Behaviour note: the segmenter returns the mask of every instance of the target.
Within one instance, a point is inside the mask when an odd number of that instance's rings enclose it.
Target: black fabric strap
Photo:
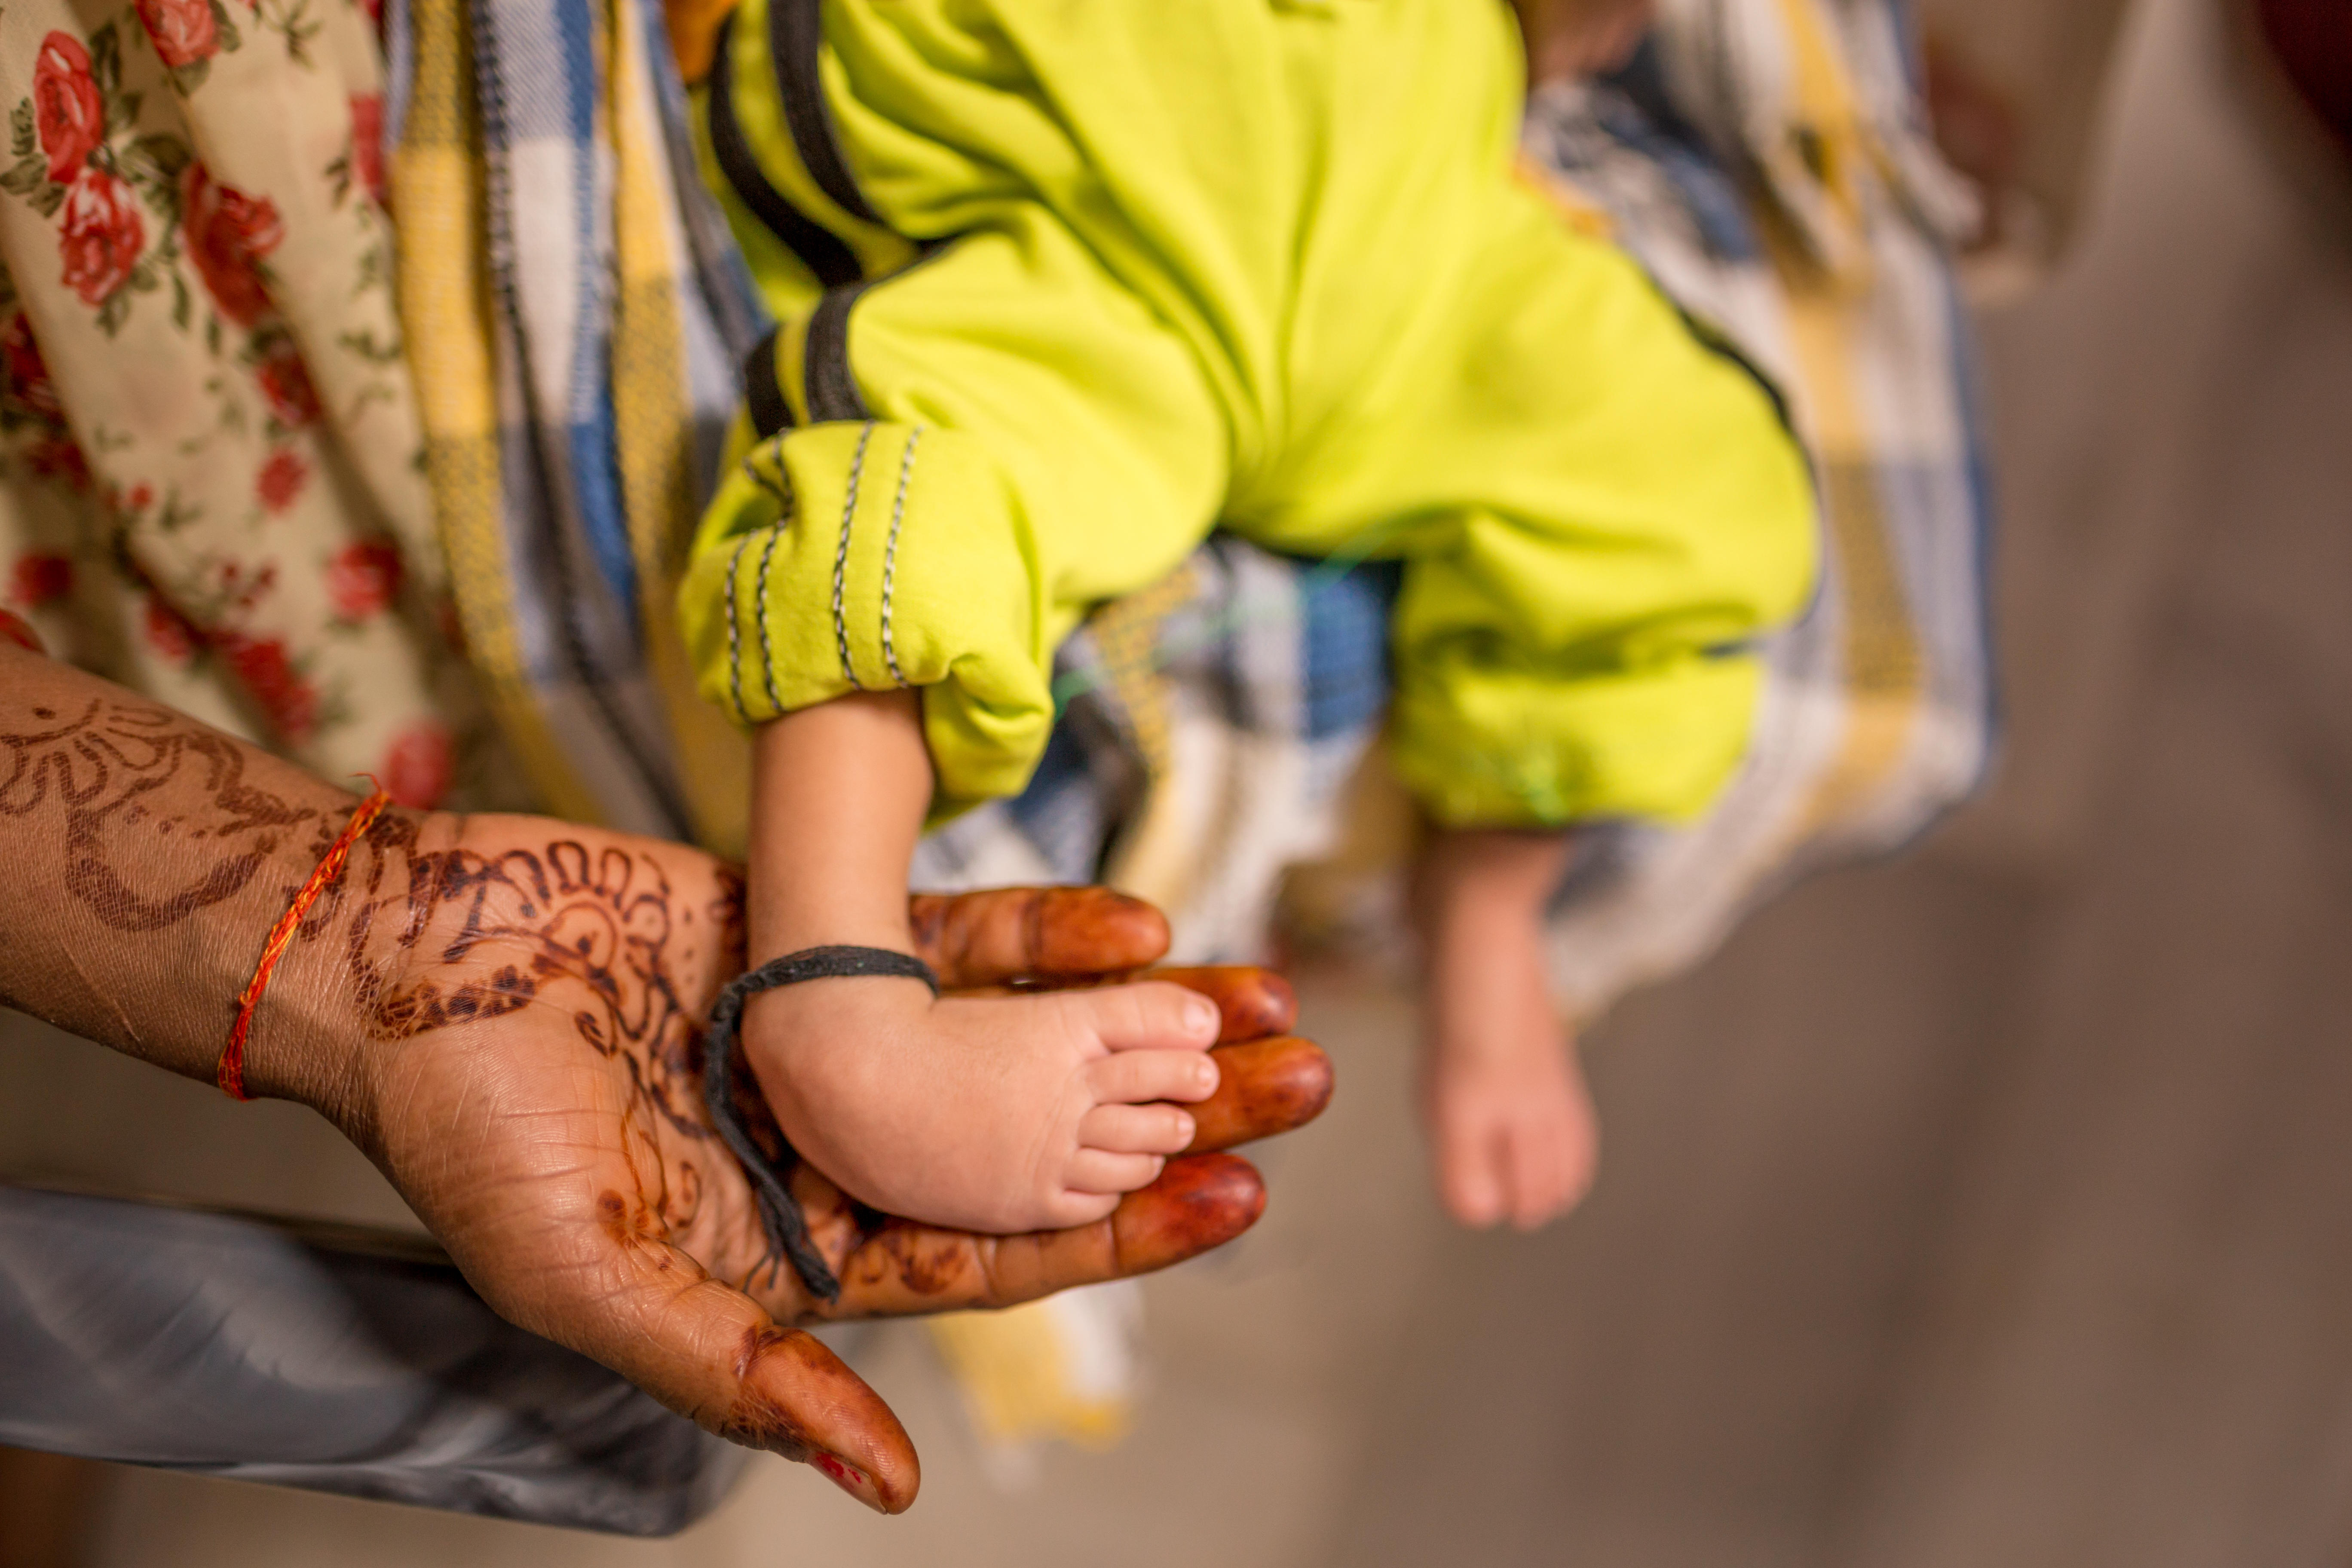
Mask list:
[[[734,16],[730,14],[718,33],[708,93],[709,129],[713,153],[730,188],[764,226],[793,251],[826,289],[857,281],[863,268],[845,243],[796,207],[767,180],[735,113],[731,45]]]
[[[747,408],[758,437],[764,441],[794,425],[793,414],[781,385],[776,363],[780,329],[771,329],[746,355],[741,374]]]
[[[910,954],[875,948],[835,944],[788,953],[740,975],[723,989],[712,1008],[705,1035],[705,1107],[712,1124],[750,1178],[769,1243],[787,1258],[810,1292],[829,1304],[839,1300],[840,1282],[811,1240],[804,1216],[788,1186],[789,1169],[795,1156],[779,1132],[782,1158],[772,1161],[752,1138],[734,1101],[733,1075],[741,1014],[751,994],[824,978],[882,976],[919,979],[937,995],[940,984],[930,966]]]
[[[862,397],[849,363],[847,334],[851,309],[868,286],[861,282],[829,290],[820,300],[809,319],[803,342],[803,392],[811,423],[845,420],[864,422],[873,417]]]
[[[824,99],[819,60],[823,37],[821,0],[770,0],[768,11],[770,52],[787,126],[802,163],[820,189],[851,217],[876,224],[882,222],[864,197],[847,166]]]

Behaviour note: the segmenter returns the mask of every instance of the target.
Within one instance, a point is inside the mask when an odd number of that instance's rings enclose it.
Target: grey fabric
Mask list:
[[[499,1319],[429,1247],[398,1238],[78,1194],[0,1186],[0,1444],[537,1522],[641,1536],[675,1533],[712,1510],[740,1473],[744,1454],[662,1407],[613,1372]]]

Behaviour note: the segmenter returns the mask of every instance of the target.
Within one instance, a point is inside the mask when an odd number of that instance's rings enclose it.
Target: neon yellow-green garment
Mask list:
[[[1280,552],[1403,559],[1393,623],[1395,766],[1440,822],[1549,826],[1596,814],[1683,817],[1704,807],[1740,759],[1759,678],[1745,645],[1799,609],[1815,570],[1814,510],[1806,464],[1756,378],[1699,341],[1638,269],[1610,246],[1579,236],[1512,172],[1523,69],[1508,13],[1485,0],[745,0],[697,104],[705,167],[782,328],[752,360],[725,480],[696,538],[679,593],[703,692],[750,724],[861,688],[919,687],[943,809],[1020,791],[1048,737],[1052,652],[1091,606],[1162,577],[1217,526]]]

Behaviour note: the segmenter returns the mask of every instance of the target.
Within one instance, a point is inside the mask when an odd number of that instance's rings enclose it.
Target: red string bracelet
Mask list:
[[[244,1083],[244,1053],[255,1011],[275,967],[313,902],[340,875],[352,847],[392,800],[389,793],[380,786],[359,806],[270,931],[252,977],[239,999],[238,1011],[216,1070],[216,1082],[223,1091],[236,1100],[250,1100]]]
[[[31,626],[11,612],[0,608],[0,638],[16,644],[36,654],[46,654],[46,650],[39,637]]]

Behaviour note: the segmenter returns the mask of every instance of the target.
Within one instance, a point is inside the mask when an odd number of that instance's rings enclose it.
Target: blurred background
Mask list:
[[[2002,1565],[2342,1564],[2352,1553],[2352,58],[2336,7],[2180,0],[1939,0],[1922,10],[1939,141],[1990,191],[1993,225],[1969,266],[2000,512],[1997,606],[2005,696],[2001,761],[1986,793],[1898,858],[1815,878],[1758,913],[1705,968],[1628,1002],[1586,1042],[1604,1127],[1600,1183],[1574,1217],[1535,1237],[1465,1235],[1436,1213],[1410,1106],[1411,997],[1362,972],[1307,971],[1303,1026],[1339,1059],[1341,1092],[1318,1125],[1264,1152],[1274,1202],[1254,1234],[1144,1289],[1147,1387],[1122,1442],[1009,1456],[982,1443],[920,1331],[884,1326],[851,1348],[923,1450],[923,1500],[903,1519],[868,1518],[801,1468],[761,1456],[719,1512],[670,1542],[627,1542],[149,1471],[17,1459],[0,1468],[0,1520],[61,1519],[72,1541],[0,1531],[11,1561],[145,1568],[405,1564],[1256,1564]],[[0,1164],[115,1185],[400,1224],[398,1200],[322,1123],[286,1105],[243,1107],[92,1048],[18,1029],[0,1040]]]

